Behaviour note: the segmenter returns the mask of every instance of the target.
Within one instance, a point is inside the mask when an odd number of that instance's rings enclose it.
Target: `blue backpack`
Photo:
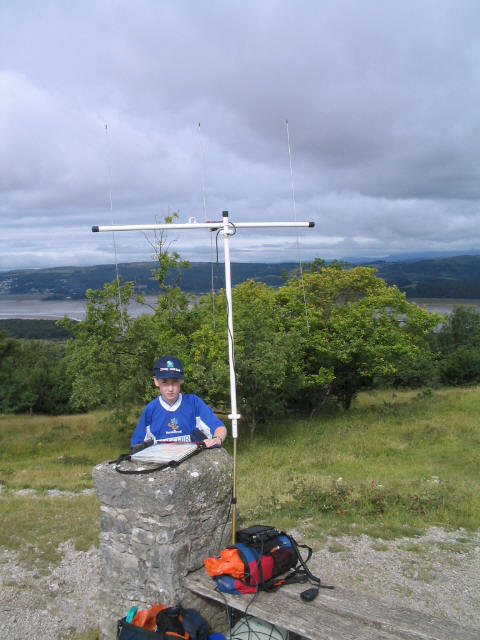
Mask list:
[[[117,640],[183,640],[208,640],[207,624],[201,614],[194,609],[188,609],[180,606],[172,607],[163,607],[158,612],[159,604],[150,609],[140,613],[150,620],[149,629],[135,624],[135,617],[128,623],[126,617],[119,620],[117,624]],[[152,611],[152,615],[148,615],[148,611]]]

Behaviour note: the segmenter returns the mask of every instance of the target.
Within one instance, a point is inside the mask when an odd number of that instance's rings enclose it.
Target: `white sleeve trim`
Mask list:
[[[210,428],[201,418],[197,416],[196,419],[196,428],[197,428],[204,433],[207,438],[212,438],[213,434]]]

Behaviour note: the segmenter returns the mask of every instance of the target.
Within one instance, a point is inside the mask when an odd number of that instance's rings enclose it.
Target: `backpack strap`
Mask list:
[[[279,588],[284,585],[299,583],[304,583],[308,581],[308,579],[304,571],[296,569],[292,569],[284,578],[273,578],[263,583],[262,589],[268,592],[275,592]]]
[[[320,579],[312,574],[307,566],[307,563],[311,557],[312,553],[312,549],[306,545],[298,545],[293,537],[285,533],[286,536],[291,543],[293,548],[297,554],[298,560],[303,569],[303,572],[311,583],[315,584],[316,588],[316,592],[313,594],[314,590],[310,589],[300,595],[301,598],[305,600],[312,600],[317,596],[319,588],[334,589],[333,586],[323,584]],[[308,549],[307,559],[305,561],[299,551],[299,546]],[[300,572],[302,570],[296,570],[296,572]]]

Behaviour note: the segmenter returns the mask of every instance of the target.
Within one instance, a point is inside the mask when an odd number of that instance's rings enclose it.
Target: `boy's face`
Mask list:
[[[164,401],[170,405],[174,405],[177,400],[180,392],[181,385],[185,382],[181,379],[174,378],[162,379],[158,379],[154,377],[154,384],[159,388],[161,397]]]

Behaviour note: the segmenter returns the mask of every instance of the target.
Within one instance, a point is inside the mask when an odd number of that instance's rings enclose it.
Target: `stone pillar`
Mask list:
[[[103,561],[99,599],[100,605],[99,640],[113,640],[116,636],[116,623],[134,604],[140,609],[161,603],[170,606],[181,603],[185,606],[197,608],[213,627],[222,615],[217,606],[197,598],[183,586],[183,579],[188,573],[201,568],[205,557],[218,555],[221,549],[231,543],[231,520],[229,513],[232,485],[232,459],[224,449],[203,450],[177,467],[144,475],[122,475],[114,470],[113,465],[102,463],[94,468],[93,476],[96,492],[101,505],[100,532],[100,551]]]

